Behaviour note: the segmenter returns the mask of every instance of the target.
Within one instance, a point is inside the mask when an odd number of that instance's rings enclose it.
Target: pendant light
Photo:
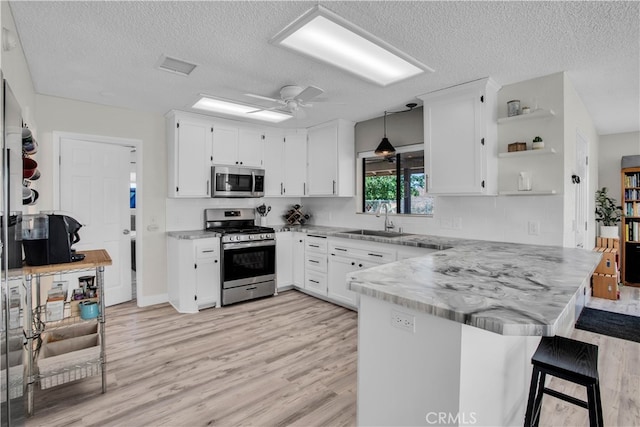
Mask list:
[[[389,112],[385,111],[383,120],[384,128],[384,134],[383,138],[374,152],[376,155],[385,157],[389,156],[393,156],[395,153],[395,149],[388,139],[386,135],[386,117]],[[415,103],[406,104],[407,109],[402,111],[390,112],[390,114],[396,114],[411,111],[418,105]]]
[[[395,149],[389,141],[386,135],[386,121],[387,111],[385,111],[383,120],[384,126],[384,136],[375,151],[375,154],[379,156],[389,156],[395,154]]]

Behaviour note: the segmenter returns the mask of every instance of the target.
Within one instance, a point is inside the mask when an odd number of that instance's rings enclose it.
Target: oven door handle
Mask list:
[[[238,243],[227,243],[223,244],[223,250],[238,249],[247,248],[260,247],[271,246],[275,246],[275,240],[265,240],[263,241],[246,242]]]

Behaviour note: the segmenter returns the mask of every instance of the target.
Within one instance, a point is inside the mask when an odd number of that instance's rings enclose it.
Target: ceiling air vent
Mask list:
[[[161,55],[160,59],[156,65],[156,68],[166,71],[182,75],[187,76],[195,69],[197,65],[184,61],[164,55]]]

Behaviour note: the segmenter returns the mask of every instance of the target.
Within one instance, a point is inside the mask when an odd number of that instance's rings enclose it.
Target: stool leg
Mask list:
[[[595,390],[596,410],[597,411],[598,423],[599,427],[604,427],[603,414],[601,399],[600,389],[599,385],[599,381],[594,385]]]
[[[594,384],[586,385],[587,391],[587,397],[589,417],[589,421],[590,427],[598,427],[599,422],[597,414],[596,403],[596,392]]]
[[[525,414],[524,427],[531,427],[534,407],[534,401],[536,396],[538,379],[540,372],[534,365],[532,374],[529,394],[526,412]]]
[[[538,427],[540,419],[541,411],[542,400],[544,395],[544,390],[546,375],[547,374],[541,371],[538,383],[538,391],[536,399],[534,404],[533,427]]]

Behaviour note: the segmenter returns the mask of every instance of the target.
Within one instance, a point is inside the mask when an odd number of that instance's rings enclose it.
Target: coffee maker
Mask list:
[[[25,264],[32,266],[66,263],[83,260],[85,255],[76,253],[71,246],[81,240],[77,232],[83,226],[72,217],[65,215],[43,213],[34,215],[24,215],[22,223],[22,240],[25,256]]]

